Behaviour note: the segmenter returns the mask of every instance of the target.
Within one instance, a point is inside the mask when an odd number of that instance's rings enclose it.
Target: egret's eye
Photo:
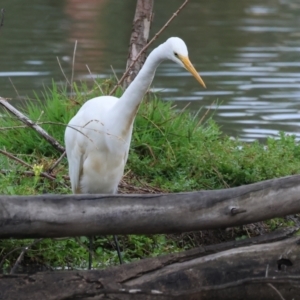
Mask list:
[[[174,52],[174,54],[177,58],[178,57],[178,53]]]

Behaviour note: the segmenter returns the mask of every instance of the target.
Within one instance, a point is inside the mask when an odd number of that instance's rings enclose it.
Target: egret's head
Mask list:
[[[190,61],[188,55],[188,50],[186,45],[184,41],[181,39],[177,37],[171,37],[165,42],[166,46],[168,59],[169,59],[175,62],[189,71],[204,88],[206,88],[206,86],[204,82]]]

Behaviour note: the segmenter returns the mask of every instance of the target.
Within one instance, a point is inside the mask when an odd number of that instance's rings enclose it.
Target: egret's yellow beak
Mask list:
[[[195,78],[205,89],[206,87],[206,86],[204,82],[192,64],[187,56],[182,56],[178,54],[178,58],[181,60],[185,67]]]

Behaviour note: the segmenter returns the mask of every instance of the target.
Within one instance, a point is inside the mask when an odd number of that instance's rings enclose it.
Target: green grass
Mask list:
[[[195,115],[186,110],[180,111],[173,107],[174,103],[161,101],[154,95],[148,95],[141,106],[136,119],[130,153],[126,168],[127,180],[138,186],[144,183],[171,192],[227,188],[293,174],[300,173],[300,147],[294,137],[281,133],[278,139],[270,138],[264,143],[255,142],[250,144],[232,139],[222,133],[218,125],[210,117],[200,123],[199,120],[207,113],[201,110]],[[75,96],[70,100],[65,89],[59,89],[54,83],[52,88],[45,91],[43,98],[28,101],[21,110],[31,119],[40,123],[45,130],[62,144],[65,126],[70,119],[87,99],[101,95],[97,86],[90,92],[85,85],[74,85]],[[10,152],[33,166],[35,164],[46,170],[53,164],[60,154],[33,130],[26,128],[10,128],[23,125],[8,113],[0,118],[0,148]],[[67,174],[67,163],[65,158],[55,171],[58,180],[53,182],[38,176],[25,176],[24,172],[27,168],[0,154],[1,170],[9,170],[6,174],[0,174],[0,194],[15,195],[31,195],[45,193],[67,194],[71,191],[61,183],[65,183],[63,176]],[[77,239],[54,240],[46,239],[32,247],[25,256],[25,260],[42,262],[53,267],[70,266],[80,268],[86,268],[88,240],[84,237]],[[172,252],[188,247],[193,243],[178,243],[164,235],[144,236],[133,236],[120,237],[125,261]],[[117,263],[118,259],[112,243],[102,237],[97,237],[94,250],[95,254],[94,267],[102,267]],[[0,260],[15,247],[21,247],[32,242],[28,240],[0,240]],[[6,270],[20,254],[16,251],[5,259],[4,266]],[[275,219],[266,224],[272,229],[277,228],[281,223],[285,223],[284,219]],[[110,81],[100,83],[105,93],[109,90]]]

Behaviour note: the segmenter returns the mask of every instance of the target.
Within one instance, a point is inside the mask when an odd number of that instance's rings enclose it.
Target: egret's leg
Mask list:
[[[89,256],[88,269],[91,270],[92,266],[92,257],[93,241],[93,237],[90,237],[89,240]]]
[[[121,265],[123,263],[120,250],[119,245],[119,243],[116,235],[112,236],[114,237],[114,240],[116,245],[118,256],[120,263]]]

